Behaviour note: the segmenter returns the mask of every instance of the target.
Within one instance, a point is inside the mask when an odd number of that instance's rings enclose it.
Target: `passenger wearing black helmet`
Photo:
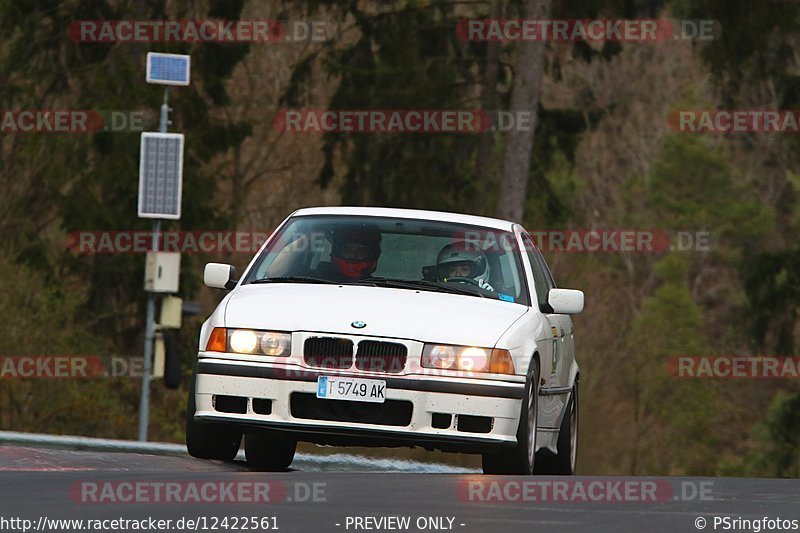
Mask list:
[[[369,277],[376,270],[381,251],[380,247],[381,233],[377,228],[366,226],[348,226],[333,231],[330,257],[331,261],[320,275],[338,281],[355,281]]]

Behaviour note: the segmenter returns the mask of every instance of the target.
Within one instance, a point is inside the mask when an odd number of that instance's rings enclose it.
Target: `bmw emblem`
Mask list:
[[[366,327],[366,323],[361,321],[355,321],[351,323],[351,326],[354,328],[361,329],[365,327]]]

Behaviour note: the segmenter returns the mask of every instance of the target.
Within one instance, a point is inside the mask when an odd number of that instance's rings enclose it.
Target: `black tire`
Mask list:
[[[195,421],[194,416],[196,410],[195,395],[195,387],[196,375],[193,374],[190,385],[186,416],[186,441],[187,449],[190,455],[197,458],[230,461],[236,457],[239,449],[242,437],[242,430],[235,427],[222,424]]]
[[[578,383],[576,378],[568,407],[560,427],[557,445],[558,453],[554,454],[545,449],[537,454],[535,467],[537,474],[554,475],[574,475],[577,461],[578,423],[579,406]]]
[[[245,455],[249,465],[268,471],[285,471],[291,465],[296,451],[297,441],[291,434],[279,431],[269,430],[252,430],[245,433]]]
[[[513,449],[497,452],[482,454],[483,474],[531,475],[534,473],[536,442],[536,431],[538,416],[539,363],[535,358],[530,369],[525,389],[525,399],[521,406],[519,427],[517,434],[517,444]]]

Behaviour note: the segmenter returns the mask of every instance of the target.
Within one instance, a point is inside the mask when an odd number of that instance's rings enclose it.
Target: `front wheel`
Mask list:
[[[199,422],[193,418],[196,410],[195,395],[195,387],[196,375],[193,375],[190,386],[185,423],[187,450],[191,456],[202,459],[212,459],[226,461],[232,461],[237,454],[241,443],[242,431],[234,427],[220,424]]]
[[[292,435],[284,432],[272,430],[253,430],[247,432],[245,436],[245,456],[249,464],[263,470],[272,471],[279,471],[286,470],[292,463],[296,450],[297,441]]]
[[[510,450],[506,450],[499,452],[482,454],[482,464],[484,474],[530,475],[534,473],[538,411],[539,362],[534,358],[526,383],[524,400],[521,407],[520,420],[517,435],[517,445]]]

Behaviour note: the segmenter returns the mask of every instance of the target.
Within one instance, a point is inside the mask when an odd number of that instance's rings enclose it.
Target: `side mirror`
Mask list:
[[[584,293],[579,290],[554,288],[549,290],[548,297],[548,302],[553,309],[553,313],[560,314],[577,314],[581,313],[584,307]]]
[[[209,263],[205,265],[204,276],[204,284],[209,287],[229,290],[235,287],[236,283],[238,282],[235,278],[235,267],[227,264],[213,263]]]

